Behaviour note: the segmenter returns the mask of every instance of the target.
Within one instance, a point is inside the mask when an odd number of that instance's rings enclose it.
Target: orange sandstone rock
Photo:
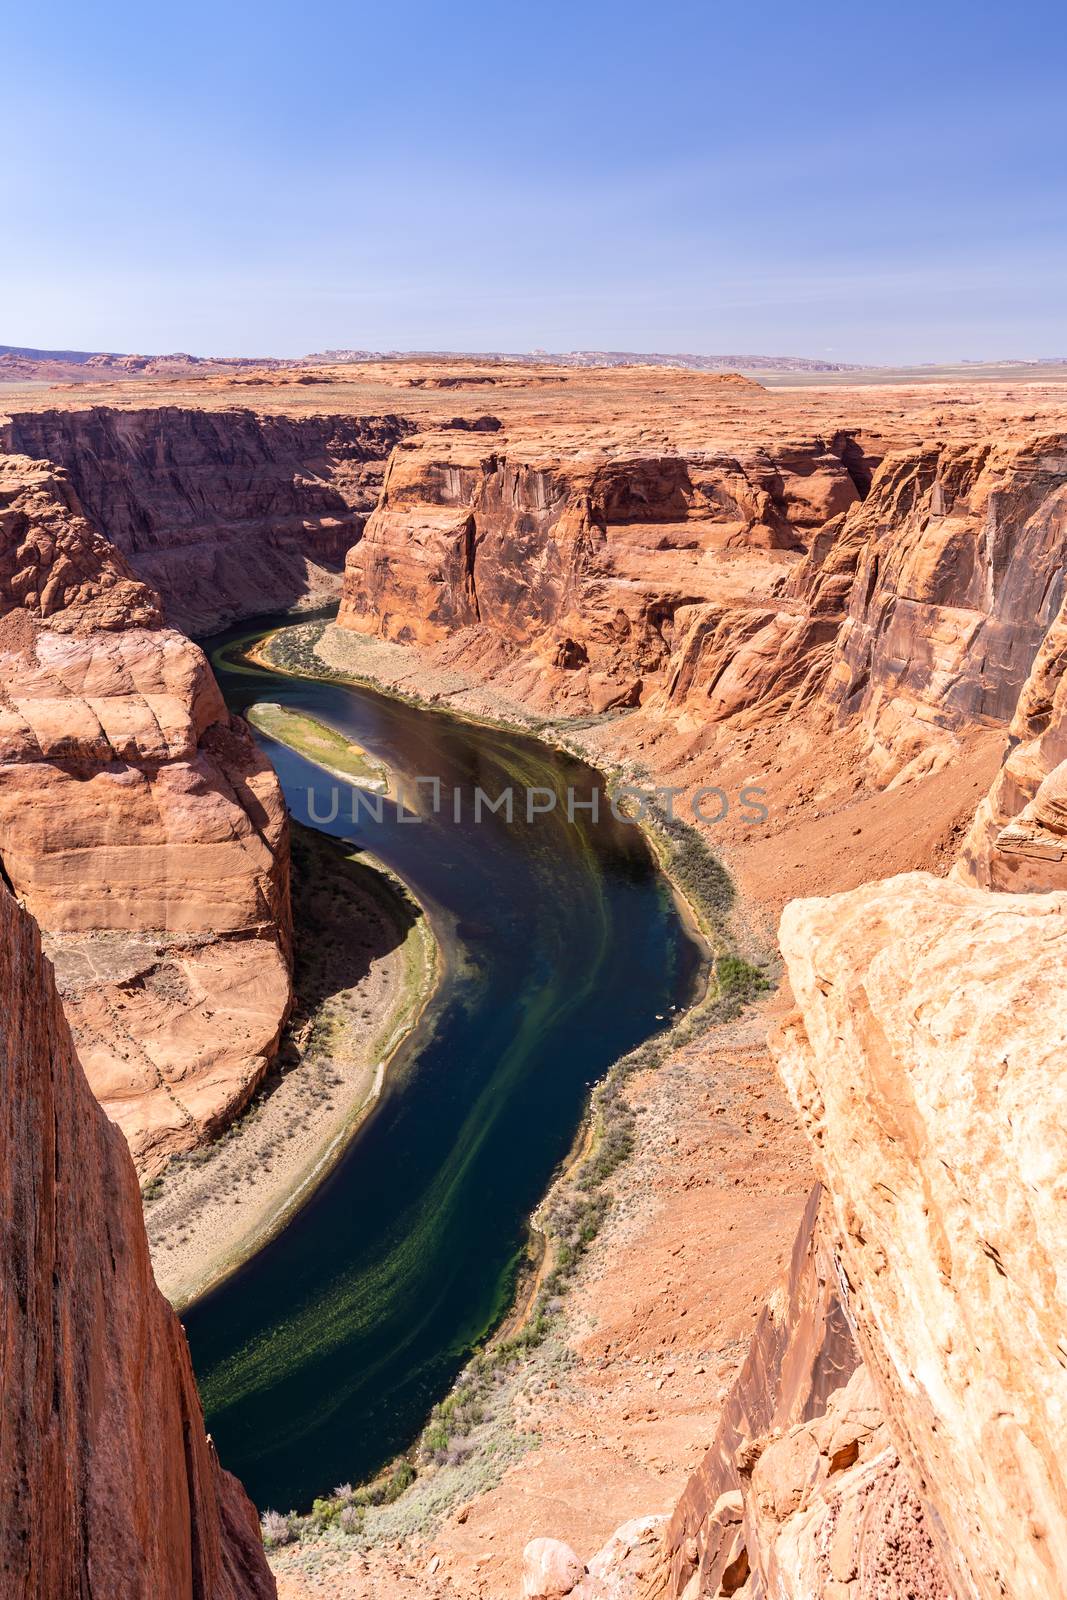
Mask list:
[[[828,1191],[827,1228],[858,1337],[892,1437],[916,1488],[933,1509],[941,1556],[964,1594],[1041,1597],[1067,1591],[1066,1481],[1067,1358],[1063,1351],[1062,1286],[1067,1268],[1063,1191],[1067,1160],[1067,1048],[1062,991],[1067,949],[1067,895],[999,895],[913,873],[827,899],[793,903],[782,916],[781,941],[801,1015],[785,1029],[779,1064],[813,1142],[816,1164]]]
[[[7,1489],[0,1501],[0,1586],[6,1600],[79,1600],[90,1594],[122,1600],[268,1600],[276,1591],[264,1557],[255,1511],[237,1481],[221,1469],[203,1421],[183,1331],[153,1281],[136,1174],[123,1138],[96,1103],[82,1072],[33,920],[0,885],[0,989],[4,1002],[0,1049],[4,1113],[0,1126],[0,1281],[3,1383],[0,1389],[0,1460]]]
[[[89,1078],[109,1112],[122,1125],[141,1170],[155,1172],[172,1152],[197,1144],[245,1103],[266,1067],[289,1004],[289,926],[286,815],[276,779],[241,721],[229,717],[202,651],[163,623],[158,597],[134,576],[120,554],[89,524],[64,474],[44,463],[0,457],[0,853],[10,882],[44,926]]]

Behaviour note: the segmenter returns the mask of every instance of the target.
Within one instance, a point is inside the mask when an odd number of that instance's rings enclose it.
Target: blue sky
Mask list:
[[[543,2],[279,3],[50,4],[7,10],[0,120],[6,150],[0,282],[0,341],[37,346],[295,355],[326,347],[498,349],[611,348],[666,351],[790,353],[882,362],[1067,354],[1067,130],[1064,15],[1051,4],[836,5]]]

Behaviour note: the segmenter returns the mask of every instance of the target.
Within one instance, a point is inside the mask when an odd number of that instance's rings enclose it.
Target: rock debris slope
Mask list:
[[[0,1290],[3,1329],[0,1452],[5,1491],[0,1500],[0,1589],[7,1600],[268,1600],[276,1591],[263,1554],[255,1512],[237,1481],[221,1469],[204,1427],[184,1335],[152,1277],[137,1180],[124,1140],[94,1100],[77,1058],[34,921],[0,885],[0,1069],[4,1113],[0,1126]]]
[[[266,1067],[290,1002],[287,818],[278,784],[242,721],[229,717],[202,651],[163,623],[158,596],[133,576],[122,555],[90,524],[64,472],[43,463],[0,457],[0,853],[10,881],[43,926],[93,1090],[126,1134],[141,1170],[155,1172],[172,1152],[197,1144],[245,1103]]]

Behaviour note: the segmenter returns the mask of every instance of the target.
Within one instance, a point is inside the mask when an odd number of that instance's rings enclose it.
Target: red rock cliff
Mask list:
[[[255,1512],[237,1481],[221,1469],[204,1426],[183,1332],[153,1281],[135,1173],[123,1138],[96,1103],[81,1070],[34,921],[0,885],[0,991],[4,998],[0,1051],[4,1114],[0,1124],[0,1289],[3,1330],[0,1453],[5,1489],[0,1501],[0,1587],[7,1600],[265,1600],[276,1592],[262,1550]]]
[[[828,1227],[862,1350],[891,1431],[917,1489],[935,1513],[941,1554],[964,1594],[1019,1597],[1067,1593],[1067,1433],[1067,1358],[1063,1346],[1061,1298],[1067,1263],[1062,1197],[1067,1166],[1067,1043],[1063,1019],[1063,976],[1067,954],[1067,896],[1002,896],[914,873],[825,900],[797,902],[783,916],[781,939],[802,1017],[785,1029],[781,1072],[805,1121],[830,1201]]]
[[[65,474],[43,463],[0,457],[0,853],[10,880],[45,928],[92,1088],[127,1135],[141,1169],[155,1172],[171,1152],[196,1144],[245,1103],[266,1067],[289,1004],[288,854],[284,805],[276,779],[241,721],[228,715],[202,651],[162,623],[159,598],[135,577],[119,552],[89,523]]]
[[[579,701],[599,710],[618,703],[635,703],[668,674],[673,653],[698,607],[714,596],[741,607],[787,577],[792,556],[804,549],[808,531],[857,501],[870,478],[870,460],[850,434],[730,452],[646,453],[538,455],[529,449],[456,431],[420,435],[402,442],[390,462],[380,503],[348,559],[340,621],[344,626],[398,640],[434,641],[458,629],[473,628],[472,659],[485,654],[487,638],[502,641],[513,659],[529,661],[525,687],[531,698]]]
[[[162,594],[170,623],[192,634],[208,633],[239,617],[328,600],[340,592],[340,566],[376,501],[387,455],[413,424],[395,415],[371,417],[258,415],[248,409],[213,411],[167,406],[137,411],[98,406],[90,409],[27,411],[0,423],[0,448],[49,461],[63,468],[90,520],[125,556],[136,574]]]
[[[348,557],[340,623],[356,630],[428,644],[456,634],[472,671],[493,674],[531,704],[593,709],[640,703],[648,718],[693,731],[750,726],[812,707],[838,727],[854,729],[878,784],[928,772],[949,761],[969,728],[1008,728],[1043,641],[1061,608],[1067,544],[1067,455],[1061,434],[985,438],[968,436],[894,449],[847,434],[745,448],[608,457],[601,451],[546,455],[457,432],[424,433],[401,443],[390,462],[380,504]]]

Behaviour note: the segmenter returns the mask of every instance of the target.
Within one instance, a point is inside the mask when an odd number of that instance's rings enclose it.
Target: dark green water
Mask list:
[[[264,698],[314,714],[384,759],[398,775],[440,777],[447,803],[420,823],[402,820],[388,801],[380,824],[365,815],[353,826],[350,788],[276,742],[262,738],[297,820],[326,817],[338,792],[342,813],[322,831],[352,839],[400,871],[447,935],[452,957],[445,986],[388,1079],[380,1102],[335,1170],[279,1237],[184,1318],[209,1425],[224,1460],[260,1506],[307,1509],[312,1498],[343,1481],[358,1482],[411,1442],[471,1351],[507,1308],[529,1216],[572,1143],[591,1085],[619,1055],[658,1030],[694,994],[702,962],[638,828],[614,820],[605,804],[600,821],[568,821],[563,805],[568,785],[583,800],[604,783],[599,773],[524,736],[481,728],[365,690],[240,666],[240,644],[267,632],[266,622],[253,635],[250,624],[208,642],[227,701],[237,712]],[[517,817],[471,817],[476,786],[494,798],[508,784],[516,786]],[[524,786],[549,788],[561,798],[556,810],[526,823]],[[454,788],[461,790],[461,821],[454,821]]]

